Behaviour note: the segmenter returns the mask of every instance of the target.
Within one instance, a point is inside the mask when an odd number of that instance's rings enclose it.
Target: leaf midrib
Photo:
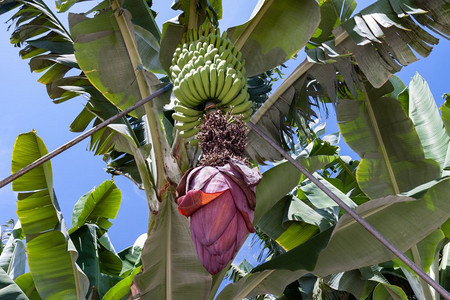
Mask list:
[[[361,88],[364,96],[364,101],[366,105],[368,116],[369,114],[369,119],[374,130],[379,147],[379,152],[380,152],[388,174],[389,180],[393,188],[394,194],[399,194],[400,192],[397,181],[394,174],[393,170],[385,144],[384,144],[380,129],[378,125],[376,117],[370,100],[366,89],[363,84]]]

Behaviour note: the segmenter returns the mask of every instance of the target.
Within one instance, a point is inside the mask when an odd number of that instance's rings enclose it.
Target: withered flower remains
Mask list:
[[[212,274],[220,272],[232,259],[243,243],[248,232],[254,232],[252,224],[255,205],[255,188],[261,179],[261,173],[256,169],[251,169],[246,165],[244,155],[246,131],[245,126],[241,120],[228,114],[224,115],[220,111],[206,115],[202,126],[202,130],[198,137],[203,151],[202,166],[191,169],[184,175],[177,188],[178,196],[177,200],[179,212],[190,218],[191,228],[191,235],[195,245],[197,253],[204,267]]]

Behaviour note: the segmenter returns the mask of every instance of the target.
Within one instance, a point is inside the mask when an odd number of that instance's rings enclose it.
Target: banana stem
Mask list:
[[[130,60],[135,71],[136,78],[142,99],[151,94],[151,87],[149,87],[145,79],[142,68],[139,68],[142,62],[132,33],[118,0],[113,0],[111,5],[123,39],[125,43]],[[162,145],[160,141],[162,136],[162,132],[159,121],[159,118],[156,111],[151,103],[146,103],[144,107],[146,114],[148,127],[147,129],[150,134],[152,146],[152,163],[156,165],[154,174],[156,193],[158,197],[160,190],[166,182],[164,164],[164,159]]]
[[[190,29],[197,28],[198,24],[197,15],[197,0],[190,0],[189,18],[188,25],[188,29]]]

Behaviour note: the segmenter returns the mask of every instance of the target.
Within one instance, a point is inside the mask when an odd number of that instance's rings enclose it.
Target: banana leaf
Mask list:
[[[376,286],[376,287],[373,293],[373,299],[376,300],[390,299],[395,300],[407,300],[408,298],[404,291],[399,287],[395,285],[385,284],[381,284],[381,283]]]
[[[380,89],[375,89],[368,84],[365,89],[365,100],[341,100],[337,103],[336,114],[339,128],[345,141],[361,158],[356,174],[357,180],[361,190],[371,198],[375,198],[407,191],[419,185],[440,177],[440,166],[435,160],[426,159],[418,136],[413,123],[405,114],[397,99],[382,96],[392,91],[392,86],[389,82]]]
[[[264,173],[263,178],[256,188],[256,204],[254,219],[254,225],[258,224],[260,218],[270,210],[278,201],[295,188],[304,177],[301,172],[290,163],[291,162],[284,161]],[[301,156],[297,157],[297,159],[308,171],[313,172],[324,167],[336,159],[338,156],[328,155],[320,155],[318,156],[305,157]]]
[[[0,298],[5,299],[28,300],[29,299],[23,292],[5,272],[4,270],[0,268]]]
[[[69,14],[69,27],[74,40],[74,45],[77,61],[81,68],[87,76],[90,82],[110,101],[115,105],[122,110],[132,105],[142,98],[139,89],[137,79],[129,58],[125,43],[120,32],[119,26],[115,20],[113,10],[109,8],[92,18],[88,18],[83,14]],[[132,29],[131,17],[128,11],[124,13],[127,18],[128,24]],[[135,117],[143,114],[142,109],[130,114]]]
[[[98,225],[102,230],[107,230],[113,224],[107,219],[114,219],[118,212],[121,201],[121,192],[114,183],[113,181],[105,181],[99,186],[93,189],[81,197],[74,206],[73,212],[71,229],[69,230],[69,234],[71,234],[86,223]]]
[[[136,275],[134,281],[140,292],[141,299],[205,299],[209,292],[211,285],[211,277],[199,262],[191,238],[188,219],[179,213],[175,202],[171,193],[168,191],[167,196],[162,203],[154,225],[152,231],[148,233],[149,238],[146,240],[141,258],[142,262],[143,272]]]
[[[85,297],[97,298],[101,298],[106,294],[108,290],[121,280],[119,274],[122,268],[122,263],[119,257],[107,249],[104,248],[99,241],[98,232],[101,230],[95,225],[91,224],[87,224],[80,227],[70,235],[79,253],[77,260],[77,264],[81,266],[83,271],[89,279],[89,292]]]
[[[24,243],[21,241],[24,237],[23,232],[19,221],[15,225],[5,246],[2,250],[0,256],[0,267],[14,280],[19,276],[25,273],[26,258],[25,247]]]
[[[231,41],[235,43],[236,47],[241,50],[243,58],[246,62],[245,68],[248,76],[253,76],[274,68],[286,61],[296,54],[309,40],[316,30],[320,22],[320,11],[319,7],[315,1],[297,1],[293,0],[271,1],[260,0],[257,4],[249,21],[243,24],[228,29],[227,34]],[[280,28],[284,33],[280,37]]]
[[[47,299],[77,299],[85,297],[89,284],[86,275],[81,271],[76,263],[78,254],[68,235],[53,189],[52,171],[50,162],[46,162],[13,182],[13,190],[18,192],[17,212],[26,240],[29,268],[40,296]],[[19,135],[16,140],[13,151],[12,166],[12,173],[19,170],[47,153],[47,149],[35,131]]]
[[[123,265],[122,269],[119,276],[126,276],[131,274],[137,268],[141,265],[141,256],[145,241],[147,238],[147,234],[142,234],[138,238],[133,245],[119,252],[118,256],[122,259]]]
[[[15,281],[15,282],[26,295],[30,300],[40,300],[42,299],[39,294],[37,290],[32,276],[30,272],[28,272],[18,277]]]
[[[427,83],[418,73],[416,73],[409,84],[408,90],[409,100],[409,115],[414,125],[424,150],[425,158],[433,159],[438,162],[442,170],[444,168],[447,152],[450,146],[449,142],[450,140],[446,132],[435,101]]]

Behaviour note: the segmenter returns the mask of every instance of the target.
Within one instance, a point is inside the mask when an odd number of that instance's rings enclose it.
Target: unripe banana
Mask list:
[[[215,93],[213,96],[215,97],[213,98],[218,98],[218,96],[221,92],[223,88],[225,81],[225,72],[224,68],[218,68],[217,74],[218,72],[217,81],[217,85]]]
[[[197,126],[200,125],[201,121],[199,118],[198,120],[191,122],[179,122],[177,121],[175,125],[175,128],[179,130],[184,130],[184,131],[192,129]]]
[[[184,138],[188,138],[196,135],[200,130],[200,128],[196,127],[195,128],[188,130],[181,130],[179,133],[180,136]]]
[[[215,96],[217,85],[217,78],[218,80],[217,68],[215,64],[213,64],[215,63],[211,64],[209,68],[210,78],[210,97],[212,98],[216,97]]]
[[[190,76],[192,76],[194,81],[195,87],[199,95],[205,100],[208,98],[206,92],[203,87],[200,71],[199,70],[195,70],[193,74]]]
[[[215,45],[217,40],[217,35],[213,33],[212,33],[208,35],[210,38],[210,44]]]
[[[247,88],[243,88],[245,89],[240,90],[239,94],[233,99],[228,103],[228,106],[235,106],[239,105],[245,101],[248,100],[250,95],[249,94],[247,91]]]
[[[205,67],[201,67],[200,71],[203,87],[206,94],[209,99],[210,97],[210,88],[209,69],[208,67],[204,66]]]
[[[180,112],[176,112],[172,114],[172,118],[177,121],[184,123],[188,123],[196,121],[199,119],[199,116],[188,116]]]
[[[221,99],[221,103],[225,105],[235,98],[241,89],[241,85],[242,79],[240,78],[235,78],[233,82],[231,87],[226,95]]]
[[[233,82],[233,77],[231,76],[225,76],[225,82],[221,92],[220,93],[217,97],[217,99],[221,102],[222,102],[221,100],[223,99],[228,92],[231,87],[231,86]]]
[[[218,70],[219,69],[224,69],[226,66],[227,62],[224,60],[219,60],[219,62],[216,62]]]
[[[187,99],[187,98],[181,90],[179,86],[174,86],[173,91],[174,94],[177,99],[186,106],[189,107],[196,107],[196,105]]]
[[[202,114],[202,112],[189,107],[185,106],[180,103],[174,106],[175,111],[183,114],[187,116],[195,117],[199,118]]]
[[[185,96],[185,100],[184,98],[183,101],[189,103],[191,107],[194,107],[201,103],[201,99],[196,99],[191,93],[187,82],[186,79],[181,79],[180,84],[179,86],[182,92]],[[179,99],[180,101],[183,99]]]
[[[245,120],[250,118],[253,112],[253,109],[251,108],[247,110],[242,113],[239,114],[242,115],[243,119]]]
[[[248,100],[249,101],[245,101],[241,104],[236,106],[232,109],[233,114],[237,115],[238,114],[242,113],[252,108],[253,102]]]
[[[192,146],[198,146],[199,142],[198,139],[193,139],[189,141],[189,144]]]
[[[208,46],[207,44],[207,51],[205,52],[210,53],[211,53],[214,48],[214,45],[213,44],[209,44]]]
[[[190,88],[187,77],[186,77],[180,80],[180,87],[185,95],[191,100],[191,102],[197,105],[201,103],[203,99],[199,96],[197,92],[193,93]]]
[[[172,75],[172,78],[176,78],[181,71],[180,67],[177,65],[172,65],[170,71]]]
[[[195,72],[195,70],[191,70],[191,72],[185,77],[188,83],[189,88],[193,96],[200,100],[200,101],[205,99],[204,98],[202,95],[201,96],[195,85],[193,75]]]
[[[252,110],[246,107],[252,104],[249,100],[249,95],[246,88],[247,80],[245,73],[244,62],[240,60],[242,54],[227,37],[226,31],[221,36],[219,30],[206,26],[195,30],[188,30],[183,36],[182,44],[175,50],[169,74],[174,84],[174,94],[180,103],[176,102],[174,118],[177,119],[176,129],[183,131],[183,135],[187,137],[193,135],[193,130],[197,131],[196,125],[203,112],[198,110],[200,105],[208,100],[216,101],[218,106],[225,110],[232,110],[234,115],[236,110],[240,113],[251,114]]]

